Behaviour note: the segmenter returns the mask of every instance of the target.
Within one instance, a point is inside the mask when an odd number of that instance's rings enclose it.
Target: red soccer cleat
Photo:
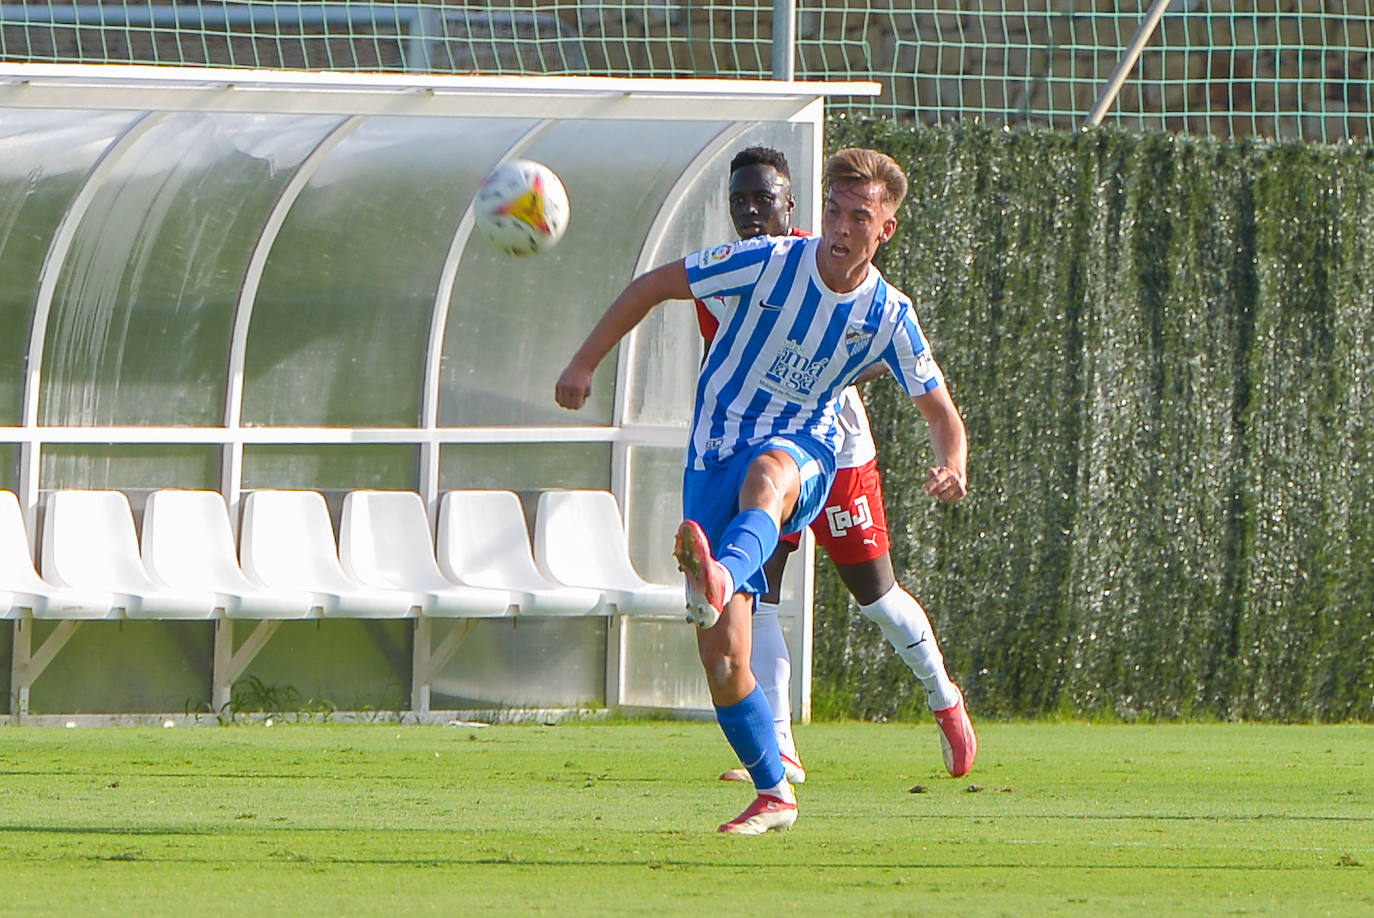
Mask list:
[[[953,777],[963,777],[971,771],[977,754],[977,738],[966,710],[962,692],[959,701],[951,707],[932,712],[941,730],[942,751],[946,768]]]
[[[720,826],[718,831],[722,833],[746,835],[760,835],[772,830],[786,830],[794,824],[797,816],[797,807],[795,803],[790,803],[769,795],[760,794],[752,804],[736,818]]]
[[[688,598],[686,619],[706,630],[716,624],[728,600],[730,576],[723,566],[712,557],[708,540],[699,525],[690,519],[680,524],[675,541],[674,556],[687,581]]]

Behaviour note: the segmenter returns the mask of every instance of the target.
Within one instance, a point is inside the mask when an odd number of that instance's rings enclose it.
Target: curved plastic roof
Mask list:
[[[433,494],[441,485],[437,450],[442,443],[581,442],[670,446],[679,443],[697,367],[688,311],[656,315],[622,352],[615,372],[603,371],[590,405],[575,415],[556,409],[550,396],[556,371],[618,290],[636,272],[729,235],[723,199],[728,159],[741,146],[762,142],[788,151],[798,183],[801,223],[816,195],[800,177],[817,173],[823,92],[856,93],[856,86],[703,81],[376,76],[147,68],[8,65],[0,74],[0,438],[27,451],[10,486],[26,492],[73,483],[39,479],[38,453],[48,444],[201,443],[230,447],[217,483],[233,496],[241,482],[242,447],[256,443],[398,443],[422,450],[420,490]],[[569,188],[573,214],[568,234],[554,250],[528,260],[501,256],[473,233],[469,204],[482,177],[497,163],[517,155],[549,163]]]

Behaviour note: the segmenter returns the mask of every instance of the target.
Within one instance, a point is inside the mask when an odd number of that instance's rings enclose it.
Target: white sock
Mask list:
[[[785,778],[783,781],[773,787],[759,790],[757,794],[771,796],[789,803],[796,804],[796,798],[792,786]]]
[[[942,710],[957,704],[961,695],[946,673],[941,652],[925,611],[917,600],[896,583],[889,592],[872,604],[860,606],[860,611],[879,626],[886,638],[924,686],[928,695],[928,702],[932,710]]]
[[[753,640],[751,654],[751,669],[773,712],[774,726],[781,754],[793,760],[798,761],[791,729],[790,696],[790,658],[779,619],[777,604],[756,601],[753,622]]]

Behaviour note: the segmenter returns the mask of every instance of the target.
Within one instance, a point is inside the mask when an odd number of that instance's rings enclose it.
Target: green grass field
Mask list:
[[[933,725],[820,724],[801,728],[798,738],[811,778],[799,791],[802,815],[793,831],[754,839],[718,836],[714,826],[746,805],[751,791],[714,780],[732,762],[714,723],[648,723],[486,727],[295,725],[184,728],[0,729],[0,915],[245,915],[782,915],[1101,916],[1374,915],[1374,726],[1123,726],[982,724],[979,766],[966,780],[944,776]]]

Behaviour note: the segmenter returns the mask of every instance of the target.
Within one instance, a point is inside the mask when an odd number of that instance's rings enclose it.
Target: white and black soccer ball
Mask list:
[[[549,167],[531,160],[515,159],[501,164],[484,179],[475,196],[474,215],[478,230],[496,250],[511,255],[530,255],[538,253],[556,244],[568,227],[570,208],[567,193],[560,179]]]

